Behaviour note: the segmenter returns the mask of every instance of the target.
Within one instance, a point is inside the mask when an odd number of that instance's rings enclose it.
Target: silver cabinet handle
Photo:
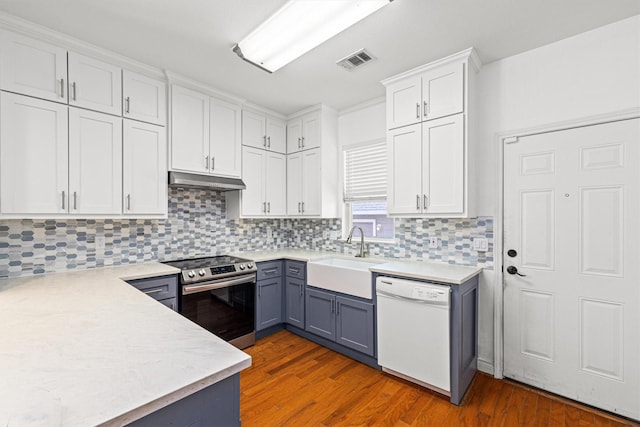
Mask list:
[[[301,204],[302,203],[298,202],[298,213],[301,213]]]
[[[427,101],[424,101],[423,106],[423,114],[426,118],[427,115],[428,105]]]
[[[127,210],[131,210],[131,196],[129,193],[127,196]]]
[[[305,139],[305,138],[303,135],[301,138],[301,148],[304,148],[305,144],[304,145]]]
[[[72,86],[72,94],[73,92],[72,98],[75,102],[77,99],[77,93],[76,82],[73,82],[71,86]]]
[[[265,213],[267,212],[266,210],[266,202],[263,202],[263,213],[267,214]]]
[[[267,147],[270,148],[270,136],[268,136],[267,139]]]
[[[270,202],[267,202],[267,213],[270,213]]]
[[[301,271],[297,268],[290,267],[289,270],[289,272],[291,272],[295,274],[297,274]]]
[[[204,167],[207,171],[209,168],[209,156],[205,156],[204,159]]]
[[[260,299],[261,295],[261,290],[262,286],[258,286],[258,296]]]
[[[265,134],[263,137],[263,146],[266,147],[267,145],[267,137]]]
[[[301,205],[302,208],[301,212],[304,213],[304,204],[306,203],[302,202]]]
[[[303,285],[300,285],[299,287],[300,291],[300,295],[302,298],[303,294]]]
[[[428,198],[426,194],[424,195],[423,196],[423,209],[426,210],[428,205]]]
[[[142,292],[148,295],[149,295],[157,293],[163,292],[166,290],[163,288],[155,288],[157,289],[147,290],[146,290]]]
[[[63,98],[64,98],[64,78],[61,78],[60,81],[60,97]]]
[[[77,210],[77,192],[74,191],[73,194],[73,209],[76,210]]]
[[[278,272],[278,270],[277,268],[273,268],[271,269],[267,269],[263,270],[263,273],[266,274],[274,274]]]
[[[66,202],[65,192],[63,189],[62,194],[62,209],[65,210],[66,210],[65,204]]]
[[[420,117],[420,103],[416,103],[416,118],[419,119]]]
[[[301,148],[301,137],[298,137],[298,148]]]
[[[331,313],[334,313],[335,311],[334,306],[334,302],[336,302],[332,300],[331,303]]]
[[[416,198],[416,209],[419,210],[420,210],[420,195],[417,195]]]
[[[337,300],[336,303],[336,315],[339,315],[340,314],[339,309],[340,304]]]
[[[211,170],[213,171],[215,168],[215,157],[212,156],[211,159]]]
[[[129,114],[130,112],[130,97],[126,97],[125,100],[125,113]]]

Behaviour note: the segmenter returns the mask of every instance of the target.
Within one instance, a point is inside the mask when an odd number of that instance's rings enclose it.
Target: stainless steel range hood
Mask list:
[[[173,187],[190,188],[198,188],[222,191],[243,190],[247,187],[241,179],[211,176],[207,175],[202,175],[169,171],[169,186]]]

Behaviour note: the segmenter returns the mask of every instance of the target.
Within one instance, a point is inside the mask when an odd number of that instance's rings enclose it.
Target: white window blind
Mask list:
[[[345,149],[344,154],[345,176],[344,183],[344,201],[349,202],[371,200],[385,200],[387,187],[387,161],[386,156],[387,152],[386,143],[385,141]]]

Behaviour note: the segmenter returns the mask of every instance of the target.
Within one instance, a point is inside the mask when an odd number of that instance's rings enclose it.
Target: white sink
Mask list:
[[[307,264],[307,283],[311,286],[368,299],[372,299],[372,289],[371,274],[368,269],[373,266],[382,263],[378,261],[358,259],[334,258],[321,259],[323,260],[311,261]]]

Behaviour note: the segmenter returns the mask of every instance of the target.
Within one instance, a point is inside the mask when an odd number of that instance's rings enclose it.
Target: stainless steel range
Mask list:
[[[215,256],[164,262],[181,270],[179,277],[180,283],[179,302],[178,307],[181,314],[211,332],[239,348],[247,348],[255,343],[255,292],[257,267],[253,261],[231,256]]]

